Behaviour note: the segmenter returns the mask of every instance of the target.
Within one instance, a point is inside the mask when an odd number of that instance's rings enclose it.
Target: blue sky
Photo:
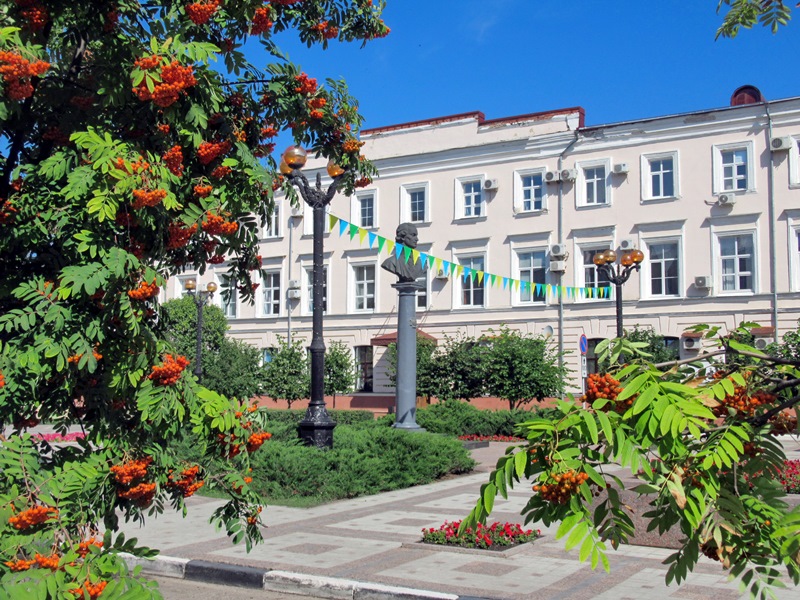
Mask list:
[[[479,110],[490,119],[576,106],[585,108],[587,126],[727,106],[733,90],[746,83],[758,86],[768,100],[800,96],[797,63],[800,23],[793,23],[774,36],[762,28],[742,32],[733,40],[713,40],[721,18],[715,12],[717,0],[674,0],[626,2],[602,2],[595,0],[460,0],[428,2],[389,0],[383,18],[393,31],[387,38],[373,41],[362,49],[356,44],[333,44],[327,52],[315,47],[309,50],[284,32],[277,39],[282,48],[314,78],[343,77],[358,100],[368,128]],[[249,57],[258,63],[260,57],[252,52]],[[795,20],[800,21],[800,9],[795,9]]]

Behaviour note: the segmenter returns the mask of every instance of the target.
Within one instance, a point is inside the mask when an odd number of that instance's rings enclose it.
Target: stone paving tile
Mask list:
[[[329,527],[340,529],[362,530],[405,535],[415,539],[420,538],[422,528],[438,527],[445,520],[449,518],[447,514],[426,512],[402,511],[383,511],[378,513],[329,525]]]

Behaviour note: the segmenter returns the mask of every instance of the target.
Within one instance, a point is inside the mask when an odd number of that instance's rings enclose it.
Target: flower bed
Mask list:
[[[48,442],[72,442],[85,437],[85,434],[81,432],[73,432],[62,435],[58,433],[40,434],[42,433],[33,434],[32,438]]]
[[[785,470],[779,475],[779,479],[785,490],[789,494],[800,494],[800,460],[786,460],[784,462]]]
[[[422,542],[426,543],[484,549],[502,547],[508,547],[528,542],[541,536],[541,530],[524,529],[518,524],[496,522],[489,526],[478,524],[476,529],[467,528],[463,534],[459,534],[458,530],[462,522],[460,521],[446,522],[437,529],[427,528],[422,529]]]
[[[458,436],[458,439],[464,441],[478,441],[501,442],[522,442],[526,440],[520,437],[503,435],[484,435],[471,434],[465,435]]]

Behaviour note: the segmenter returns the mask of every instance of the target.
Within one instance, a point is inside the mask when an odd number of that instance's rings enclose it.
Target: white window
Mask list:
[[[648,255],[645,262],[645,267],[649,272],[648,292],[651,297],[680,296],[679,283],[680,279],[679,245],[678,241],[656,241],[647,244]]]
[[[546,282],[546,253],[543,249],[534,251],[517,251],[518,275],[519,280],[530,284],[530,286],[521,285],[518,292],[518,302],[521,304],[541,303],[545,301],[546,295],[543,289],[538,291],[535,284],[540,284],[544,285]]]
[[[378,222],[377,209],[377,195],[375,190],[364,191],[356,192],[352,199],[351,208],[351,222],[362,228],[370,229],[377,227]]]
[[[792,285],[791,289],[794,291],[800,291],[800,226],[799,226],[789,228],[790,236],[789,240],[790,252],[790,259],[791,277]]]
[[[790,187],[800,187],[800,137],[793,138],[793,144],[789,151],[789,178]]]
[[[354,346],[354,352],[356,371],[356,376],[355,391],[360,392],[373,392],[373,350],[372,346]]]
[[[276,202],[273,210],[267,219],[264,229],[264,238],[277,238],[281,237],[280,216],[281,212],[280,208],[280,204]]]
[[[305,275],[304,304],[306,309],[304,312],[309,315],[313,313],[313,268],[309,267],[304,269]],[[323,266],[323,314],[327,313],[328,268],[327,266]]]
[[[429,187],[427,183],[415,183],[401,186],[401,222],[424,223],[430,221],[429,206]]]
[[[753,149],[752,142],[713,146],[714,172],[714,194],[727,193],[733,193],[751,191],[755,191]]]
[[[303,218],[303,235],[313,235],[313,215],[314,211],[312,207],[304,203],[303,205],[304,209]],[[329,217],[330,209],[330,205],[326,205],[324,208],[323,229],[324,233],[330,233],[330,221]]]
[[[221,283],[217,294],[219,305],[223,312],[226,318],[237,318],[237,312],[238,291],[235,280],[224,274],[220,274],[219,278]]]
[[[274,355],[277,353],[278,349],[274,347],[267,347],[262,349],[262,365],[265,366],[269,365],[273,360]]]
[[[610,204],[611,197],[610,186],[610,160],[601,160],[597,161],[586,162],[578,164],[578,181],[576,182],[577,194],[578,206],[604,206]]]
[[[263,302],[263,315],[268,316],[276,316],[280,314],[281,304],[281,295],[280,272],[268,272],[263,275],[263,290],[262,294]]]
[[[582,258],[582,268],[577,275],[583,279],[579,279],[579,285],[588,288],[598,288],[607,287],[611,285],[605,273],[599,270],[593,261],[595,255],[599,252],[609,250],[610,244],[596,246],[582,246],[580,250]],[[597,299],[596,295],[590,298],[587,294],[587,299]],[[607,300],[611,295],[603,297]]]
[[[352,269],[354,285],[354,302],[353,307],[355,311],[375,311],[376,277],[375,264],[369,265],[354,265]]]
[[[485,306],[485,279],[479,280],[477,271],[485,271],[485,260],[483,256],[463,256],[458,258],[458,263],[465,268],[465,272],[459,280],[459,306],[464,307],[481,307]],[[466,268],[472,270],[467,273]]]
[[[477,218],[486,216],[486,209],[482,190],[483,184],[483,179],[479,177],[456,178],[456,214],[457,218]]]
[[[192,275],[190,276],[180,277],[176,278],[176,297],[184,297],[189,294],[186,284],[189,280],[193,280],[197,281],[196,275]]]
[[[419,310],[424,310],[428,308],[428,302],[429,270],[426,270],[424,276],[417,278],[416,282],[423,287],[417,291],[416,298],[416,308]]]
[[[678,156],[677,152],[642,156],[641,164],[642,176],[642,196],[644,200],[675,198],[679,196],[678,187]]]
[[[720,289],[722,293],[730,292],[755,291],[755,278],[754,267],[755,263],[754,248],[754,234],[718,235],[720,270]]]
[[[545,207],[544,201],[545,197],[544,169],[515,172],[514,206],[516,212],[529,212],[542,211]]]

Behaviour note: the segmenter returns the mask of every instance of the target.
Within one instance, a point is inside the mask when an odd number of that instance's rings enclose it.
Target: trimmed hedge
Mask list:
[[[372,412],[365,410],[334,410],[327,411],[333,421],[340,425],[353,425],[372,424],[375,420]],[[261,409],[266,415],[270,426],[274,423],[285,423],[296,425],[306,416],[306,409]]]
[[[448,400],[418,410],[416,415],[418,424],[430,432],[456,436],[467,435],[493,435],[510,436],[514,435],[516,424],[529,420],[533,416],[533,411],[519,409],[490,411],[478,409],[469,403],[457,400]]]

